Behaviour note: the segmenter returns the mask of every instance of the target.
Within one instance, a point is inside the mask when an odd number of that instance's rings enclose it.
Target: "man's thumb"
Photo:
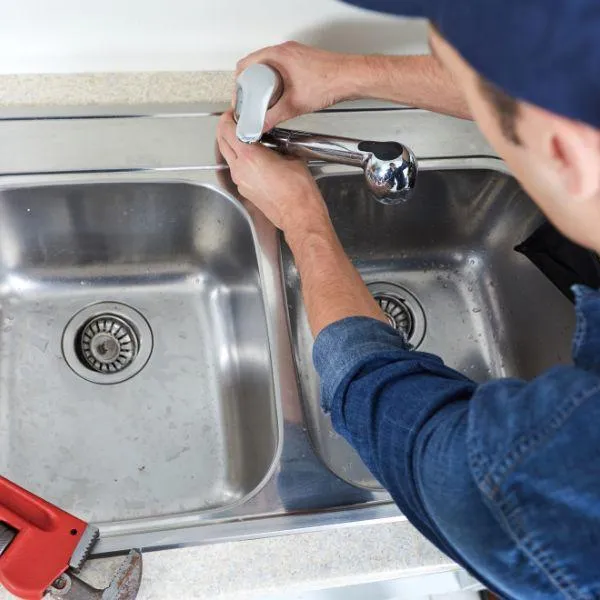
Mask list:
[[[277,126],[282,122],[295,116],[282,98],[272,108],[267,111],[263,128],[263,132],[267,132]]]

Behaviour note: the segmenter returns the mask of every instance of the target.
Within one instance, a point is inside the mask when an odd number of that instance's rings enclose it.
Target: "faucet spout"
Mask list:
[[[358,167],[363,169],[367,185],[375,198],[383,204],[397,204],[409,198],[416,184],[418,169],[416,157],[409,148],[398,142],[367,141],[341,137],[337,137],[280,128],[276,128],[263,135],[261,143],[282,153],[307,160],[320,161]]]

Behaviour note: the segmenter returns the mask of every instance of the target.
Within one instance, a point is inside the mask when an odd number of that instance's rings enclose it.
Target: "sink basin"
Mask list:
[[[529,260],[512,249],[525,239],[543,221],[537,208],[509,175],[490,169],[437,169],[421,172],[415,197],[404,205],[392,207],[377,203],[367,194],[361,174],[322,175],[319,183],[341,242],[373,293],[386,308],[392,320],[410,334],[412,344],[420,349],[441,355],[448,364],[477,381],[508,376],[531,378],[553,364],[570,360],[570,341],[574,324],[572,306]],[[306,418],[313,446],[323,462],[340,478],[357,486],[376,489],[379,485],[349,445],[334,432],[319,407],[319,382],[311,360],[312,339],[302,301],[299,276],[286,245],[282,247],[283,267],[297,374]]]
[[[91,552],[97,556],[142,549],[169,548],[342,526],[359,522],[388,523],[405,518],[345,441],[335,434],[320,408],[318,382],[311,360],[312,343],[294,264],[276,229],[238,194],[213,144],[219,117],[214,108],[194,106],[184,113],[175,106],[155,112],[147,107],[59,109],[50,113],[29,109],[0,120],[0,474],[99,526],[101,537]],[[397,327],[405,328],[418,348],[442,354],[448,363],[479,380],[506,375],[531,377],[552,363],[569,360],[572,305],[514,247],[542,221],[537,210],[511,178],[472,122],[405,108],[363,109],[350,106],[297,118],[291,128],[363,139],[398,139],[418,155],[421,173],[415,197],[404,205],[388,208],[373,201],[364,189],[363,174],[348,166],[312,164],[343,244]]]
[[[0,191],[0,441],[0,473],[84,519],[117,527],[133,519],[163,520],[233,505],[252,495],[266,478],[277,457],[279,443],[277,410],[262,289],[252,223],[240,204],[211,187],[186,183],[96,182],[6,188]]]

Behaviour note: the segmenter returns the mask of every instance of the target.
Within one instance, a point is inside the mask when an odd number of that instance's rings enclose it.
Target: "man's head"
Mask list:
[[[482,131],[528,192],[555,225],[577,242],[600,251],[600,129],[556,114],[524,101],[514,99],[476,72],[450,43],[432,27],[430,44],[433,52],[460,83],[474,118]]]
[[[426,16],[437,24],[430,32],[430,45],[433,53],[453,75],[460,87],[481,130],[527,191],[556,226],[578,243],[600,251],[600,9],[597,0],[557,0],[549,6],[548,0],[411,0],[351,0],[356,4],[369,8],[411,16]]]

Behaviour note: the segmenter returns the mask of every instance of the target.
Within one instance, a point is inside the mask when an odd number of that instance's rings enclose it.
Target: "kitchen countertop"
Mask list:
[[[255,598],[283,591],[287,593],[349,585],[445,571],[457,568],[450,560],[438,551],[405,520],[362,524],[282,536],[152,552],[144,555],[144,578],[139,600],[199,599],[208,598],[217,600]],[[59,75],[0,75],[0,107],[57,106],[158,103],[229,102],[234,77],[229,72],[210,72],[180,73],[123,73]],[[90,560],[83,574],[92,584],[106,585],[121,557]],[[8,594],[0,589],[0,598],[10,598]]]
[[[303,591],[337,587],[435,573],[452,569],[453,563],[433,547],[406,521],[392,523],[360,525],[307,533],[146,553],[144,557],[144,577],[138,600],[244,600],[279,593],[291,594]],[[105,586],[122,558],[116,558],[90,560],[82,575],[96,586]],[[0,594],[0,598],[9,598]]]
[[[157,72],[123,73],[48,74],[38,75],[0,75],[0,107],[29,106],[56,106],[99,105],[108,104],[112,105],[211,102],[229,102],[232,95],[234,76],[233,72],[219,71],[210,72]]]

